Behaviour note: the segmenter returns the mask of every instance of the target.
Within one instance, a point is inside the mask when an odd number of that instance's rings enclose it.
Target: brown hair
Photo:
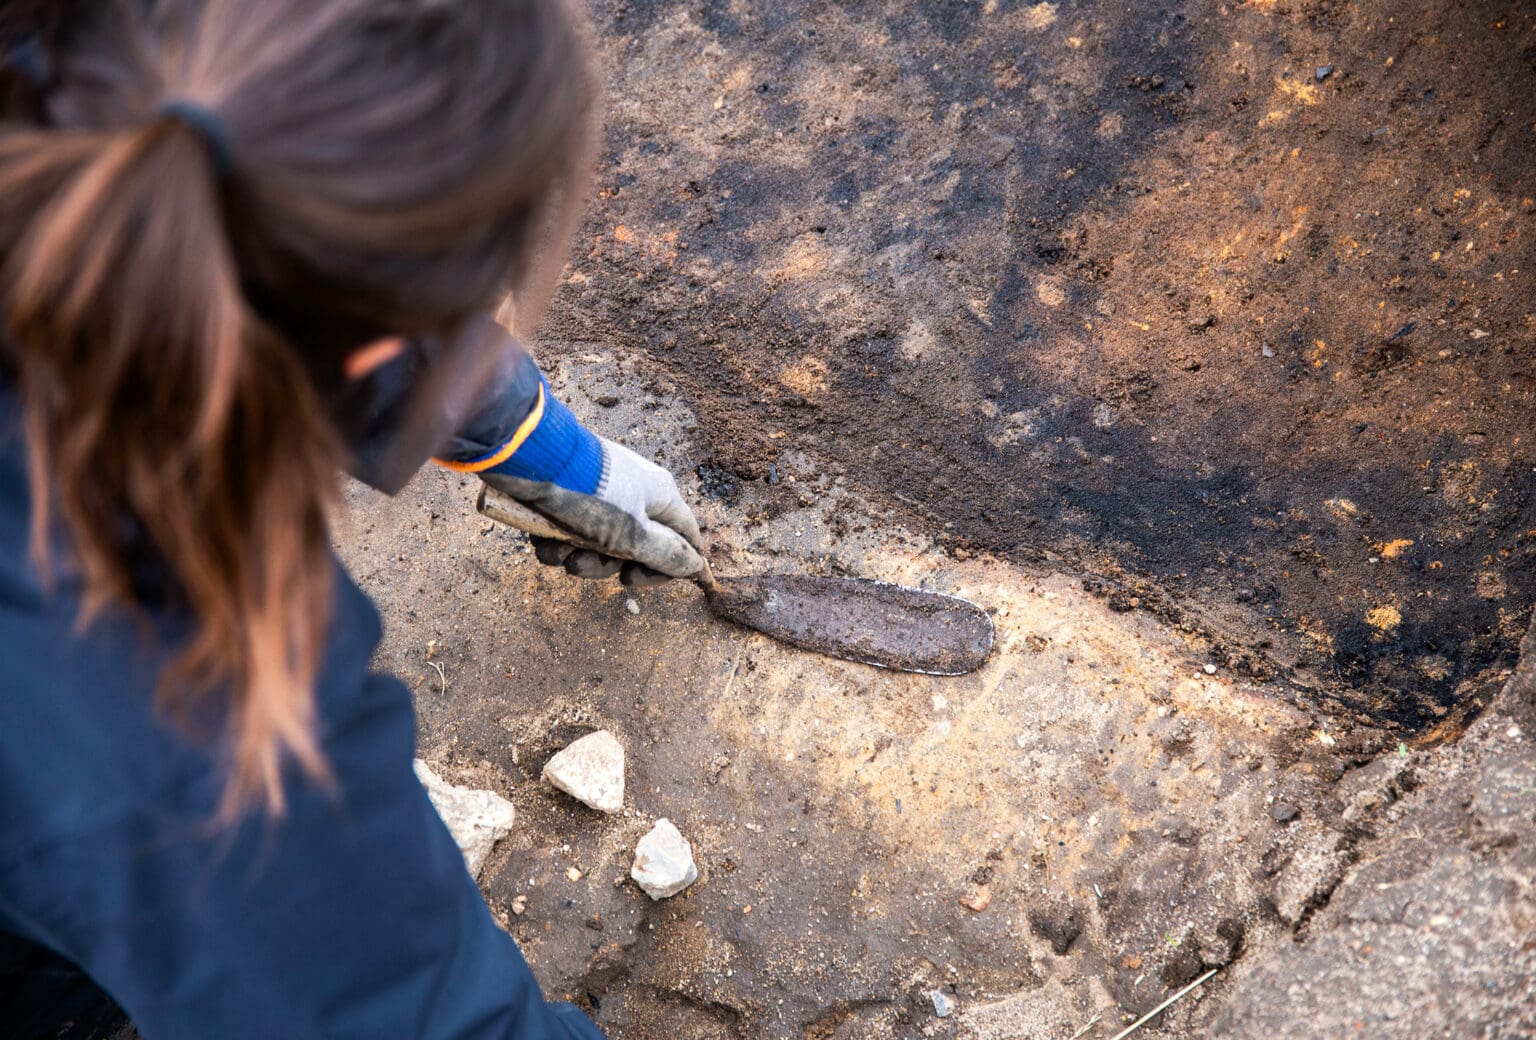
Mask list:
[[[327,770],[315,733],[314,685],[327,624],[333,577],[327,519],[346,452],[333,415],[347,353],[382,335],[444,335],[511,292],[522,307],[537,306],[551,285],[551,246],[568,228],[584,184],[595,95],[582,25],[562,0],[260,0],[113,0],[85,5],[44,41],[51,71],[0,123],[0,296],[6,356],[22,405],[33,495],[33,555],[46,574],[54,515],[62,517],[67,556],[83,580],[82,625],[109,607],[140,604],[144,567],[157,568],[195,624],[162,681],[159,701],[184,723],[206,703],[227,704],[222,731],[230,754],[225,812],[256,802],[281,812],[285,762],[292,757],[317,778]],[[183,101],[214,114],[230,151],[226,169],[208,136],[162,106]]]

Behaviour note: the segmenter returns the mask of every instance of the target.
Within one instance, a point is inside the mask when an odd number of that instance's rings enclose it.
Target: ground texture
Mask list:
[[[617,1039],[954,1037],[1106,1040],[1213,968],[1218,972],[1142,1031],[1161,1036],[1535,1036],[1536,678],[1517,664],[1535,587],[1536,11],[1520,3],[1212,3],[650,4],[601,0],[594,10],[610,91],[598,195],[537,349],[560,392],[592,426],[662,460],[698,504],[717,569],[866,574],[968,596],[994,612],[999,650],[982,672],[956,680],[901,676],[801,655],[713,621],[691,587],[632,594],[539,569],[519,537],[472,514],[470,480],[434,471],[392,503],[356,491],[343,551],[389,621],[381,663],[416,686],[425,756],[449,779],[507,793],[520,818],[481,876],[489,899],[551,992],[576,998]],[[540,785],[541,764],[571,739],[600,726],[616,733],[630,755],[626,812],[603,817]],[[682,897],[654,904],[625,879],[634,842],[662,815],[694,843],[702,879]]]
[[[1049,553],[1110,579],[1102,588],[1218,634],[1234,664],[1261,675],[1279,667],[1371,716],[1420,729],[1437,724],[1484,668],[1508,666],[1536,580],[1536,451],[1531,442],[1536,271],[1536,17],[1529,5],[1350,3],[1022,4],[599,4],[610,83],[608,146],[599,195],[550,335],[652,360],[677,381],[700,417],[693,443],[736,477],[761,480],[796,452],[847,475],[856,498],[906,506],[953,547],[1032,559]]]

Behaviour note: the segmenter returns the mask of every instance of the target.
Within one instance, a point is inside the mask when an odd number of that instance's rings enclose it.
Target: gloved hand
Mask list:
[[[630,450],[604,438],[597,438],[603,456],[602,477],[592,493],[585,493],[548,481],[532,481],[492,469],[480,474],[485,482],[586,540],[604,547],[605,553],[553,539],[530,536],[537,558],[543,564],[564,566],[568,573],[585,578],[606,578],[618,573],[624,585],[648,586],[697,575],[703,567],[699,526],[669,473]]]
[[[561,566],[575,576],[597,578],[618,574],[626,585],[650,585],[697,575],[703,570],[698,525],[669,473],[626,448],[589,432],[552,393],[531,362],[524,360],[505,384],[508,401],[531,396],[517,385],[525,382],[533,392],[533,405],[520,420],[507,417],[518,412],[491,401],[472,424],[477,431],[458,437],[453,457],[439,463],[462,472],[475,472],[489,485],[544,516],[556,526],[604,549],[600,552],[547,538],[532,537],[539,562]]]

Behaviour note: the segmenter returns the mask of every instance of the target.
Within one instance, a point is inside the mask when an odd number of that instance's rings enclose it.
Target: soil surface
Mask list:
[[[1351,725],[1302,704],[1307,693],[1279,679],[1259,683],[1210,659],[1208,641],[1141,611],[1118,611],[1074,572],[985,556],[959,560],[894,514],[859,511],[838,497],[849,481],[785,464],[793,506],[770,517],[765,484],[739,485],[729,506],[704,495],[705,480],[686,475],[720,575],[790,571],[864,575],[966,597],[987,606],[997,630],[997,648],[981,671],[959,678],[901,675],[804,653],[716,620],[690,585],[636,592],[538,567],[523,538],[470,512],[475,480],[429,470],[393,503],[357,488],[342,548],[388,620],[379,663],[415,688],[423,753],[446,778],[510,796],[519,817],[480,875],[489,905],[518,941],[548,992],[581,1003],[614,1040],[907,1040],[932,1036],[969,1040],[1108,1039],[1197,979],[1202,986],[1155,1023],[1162,1036],[1329,1036],[1358,1021],[1374,1037],[1524,1037],[1535,974],[1536,887],[1526,866],[1536,843],[1534,669],[1527,666],[1518,721],[1490,709],[1457,744],[1417,751],[1379,727]],[[624,431],[627,442],[676,469],[689,450],[667,441],[696,423],[676,389],[631,361],[571,348],[549,367],[555,389],[587,423]],[[543,763],[573,739],[603,727],[628,750],[626,808],[615,818],[588,810],[540,781]],[[685,894],[655,904],[627,880],[636,841],[664,815],[692,842],[701,877]],[[1330,935],[1371,913],[1376,925],[1366,939]],[[1455,964],[1458,1000],[1445,1006],[1441,977]],[[1294,986],[1305,985],[1310,1016],[1292,1015]],[[1475,696],[1492,702],[1507,672]]]
[[[389,622],[379,663],[416,687],[423,753],[446,778],[508,794],[520,817],[480,880],[549,992],[579,1001],[616,1040],[1107,1039],[1202,978],[1145,1036],[1528,1036],[1535,915],[1531,668],[1512,677],[1536,582],[1536,451],[1533,447],[1536,251],[1536,11],[1521,3],[1186,3],[666,4],[597,0],[610,109],[597,197],[537,349],[557,391],[587,423],[671,468],[698,509],[717,571],[865,575],[964,596],[988,608],[998,632],[993,659],[965,678],[906,676],[804,654],[719,622],[689,586],[634,593],[538,568],[522,538],[472,514],[473,480],[429,471],[392,504],[357,490],[343,551]],[[588,811],[538,780],[549,756],[596,727],[612,730],[629,754],[627,808],[615,818]],[[654,904],[626,879],[636,840],[664,815],[693,843],[701,879],[683,895]]]
[[[740,481],[764,481],[798,457],[847,478],[847,498],[903,507],[953,552],[985,550],[1017,560],[1059,559],[1100,578],[1103,594],[1208,632],[1222,659],[1254,675],[1287,674],[1333,711],[1416,732],[1455,733],[1484,672],[1509,666],[1536,583],[1536,449],[1532,439],[1536,274],[1536,14],[1528,4],[1308,0],[1174,3],[676,4],[602,0],[595,9],[609,76],[608,128],[599,194],[548,335],[646,359],[676,382],[698,417],[688,456]],[[766,496],[769,510],[787,508],[796,492],[782,484]]]

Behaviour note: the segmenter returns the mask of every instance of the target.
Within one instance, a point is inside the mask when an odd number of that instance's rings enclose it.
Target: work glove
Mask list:
[[[603,458],[601,481],[590,494],[549,481],[535,481],[492,470],[480,474],[485,482],[586,541],[602,547],[602,552],[554,539],[530,536],[538,560],[543,564],[561,566],[572,575],[585,578],[606,578],[618,573],[622,584],[641,587],[661,584],[674,578],[691,578],[703,571],[698,524],[669,473],[620,444],[597,437]]]
[[[646,586],[698,575],[704,568],[698,524],[669,473],[623,446],[587,431],[552,393],[540,375],[533,409],[501,444],[478,457],[439,462],[461,471],[477,473],[488,485],[509,496],[596,549],[554,539],[530,536],[540,563],[560,566],[577,577],[604,578],[618,574],[625,585]]]

